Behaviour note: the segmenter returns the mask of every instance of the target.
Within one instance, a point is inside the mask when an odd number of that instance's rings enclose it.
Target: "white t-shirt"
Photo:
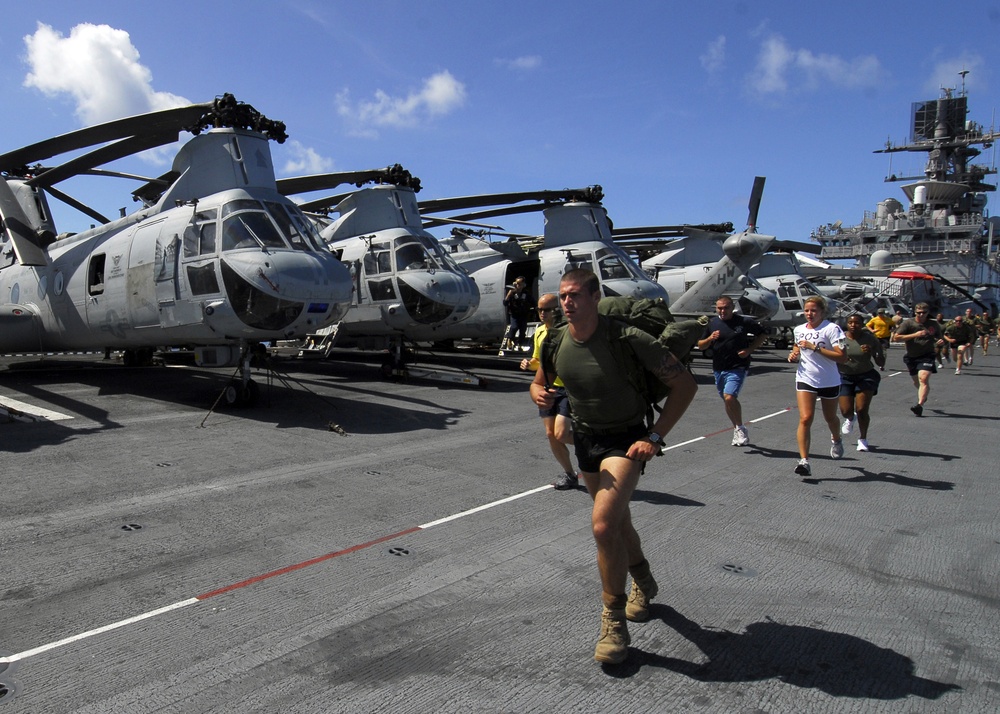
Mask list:
[[[801,348],[795,381],[804,383],[818,389],[838,386],[842,383],[837,363],[833,360],[812,350]],[[803,340],[826,349],[837,347],[844,348],[846,340],[843,330],[837,324],[824,320],[816,329],[810,328],[807,323],[794,328],[794,341],[796,345]]]

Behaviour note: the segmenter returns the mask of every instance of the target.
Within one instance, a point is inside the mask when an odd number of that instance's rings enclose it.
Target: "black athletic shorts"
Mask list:
[[[852,397],[861,392],[870,392],[874,395],[877,395],[881,377],[877,370],[870,370],[872,371],[855,375],[841,375],[840,396],[847,396]]]
[[[934,353],[930,353],[919,357],[912,358],[908,356],[904,355],[903,360],[908,369],[910,375],[915,376],[921,371],[927,371],[933,373],[937,373],[935,357]]]
[[[644,423],[627,427],[622,431],[609,434],[595,434],[574,428],[574,440],[575,450],[580,470],[584,472],[599,473],[601,469],[601,463],[605,458],[614,457],[626,457],[627,452],[634,443],[647,437],[648,431]]]

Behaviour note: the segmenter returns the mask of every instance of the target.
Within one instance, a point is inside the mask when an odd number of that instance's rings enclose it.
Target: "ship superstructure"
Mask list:
[[[989,310],[996,315],[1000,306],[1000,273],[998,269],[994,220],[987,215],[987,194],[996,190],[996,186],[985,182],[986,176],[997,173],[995,168],[971,163],[986,148],[990,148],[1000,134],[968,120],[968,96],[963,90],[944,89],[941,98],[912,104],[911,135],[906,145],[888,145],[874,153],[921,152],[928,154],[923,176],[887,176],[886,182],[908,182],[901,187],[909,206],[892,197],[879,202],[875,211],[866,211],[862,224],[846,228],[836,224],[819,227],[811,235],[822,247],[820,256],[824,261],[854,259],[857,270],[904,271],[933,275],[935,280],[908,281],[909,299],[932,302],[932,310],[953,313],[967,306],[977,311]],[[901,281],[886,281],[879,286],[889,292],[904,289]]]

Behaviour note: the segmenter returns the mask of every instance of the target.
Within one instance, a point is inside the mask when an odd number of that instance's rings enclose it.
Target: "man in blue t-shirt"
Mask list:
[[[716,316],[710,319],[703,334],[703,338],[696,345],[702,350],[712,349],[713,372],[717,389],[724,402],[726,413],[734,427],[732,446],[744,446],[749,444],[748,430],[742,419],[742,408],[738,398],[750,366],[751,354],[765,342],[766,335],[754,319],[734,313],[734,302],[729,296],[721,296],[716,303]]]

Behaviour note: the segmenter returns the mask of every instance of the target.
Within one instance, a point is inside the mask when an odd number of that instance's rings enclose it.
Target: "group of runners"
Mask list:
[[[529,390],[542,418],[551,450],[564,471],[553,485],[558,489],[577,489],[581,479],[593,501],[592,525],[602,589],[601,627],[594,656],[597,661],[612,665],[626,660],[630,639],[627,623],[648,620],[650,603],[659,590],[631,519],[629,503],[646,463],[661,451],[665,438],[692,402],[698,387],[690,371],[653,337],[635,327],[621,325],[599,314],[600,284],[592,270],[575,269],[562,276],[558,294],[541,295],[537,308],[542,323],[536,331],[534,357],[520,361],[522,369],[536,372]],[[836,460],[844,455],[844,438],[858,429],[857,451],[869,452],[870,407],[885,368],[887,346],[894,342],[905,346],[904,361],[917,389],[917,401],[910,411],[921,417],[929,392],[929,378],[940,366],[939,349],[945,344],[956,361],[958,374],[978,339],[985,354],[997,328],[988,315],[958,317],[945,326],[930,317],[927,304],[916,305],[913,318],[889,318],[882,309],[868,321],[860,314],[849,315],[843,327],[827,319],[827,301],[817,294],[804,300],[804,323],[796,327],[788,361],[796,364],[795,388],[799,419],[796,433],[800,457],[794,469],[796,474],[810,476],[811,429],[818,400],[831,436],[830,455]],[[715,385],[733,429],[732,446],[746,446],[751,442],[738,397],[748,375],[752,354],[762,346],[767,336],[754,319],[735,313],[731,298],[723,297],[716,302],[716,315],[710,318],[696,346],[711,358]],[[621,362],[629,359],[671,388],[658,416],[650,423],[645,397]],[[554,353],[542,354],[546,332],[553,330],[560,309],[566,324]],[[573,471],[569,446],[573,446],[580,473]]]

